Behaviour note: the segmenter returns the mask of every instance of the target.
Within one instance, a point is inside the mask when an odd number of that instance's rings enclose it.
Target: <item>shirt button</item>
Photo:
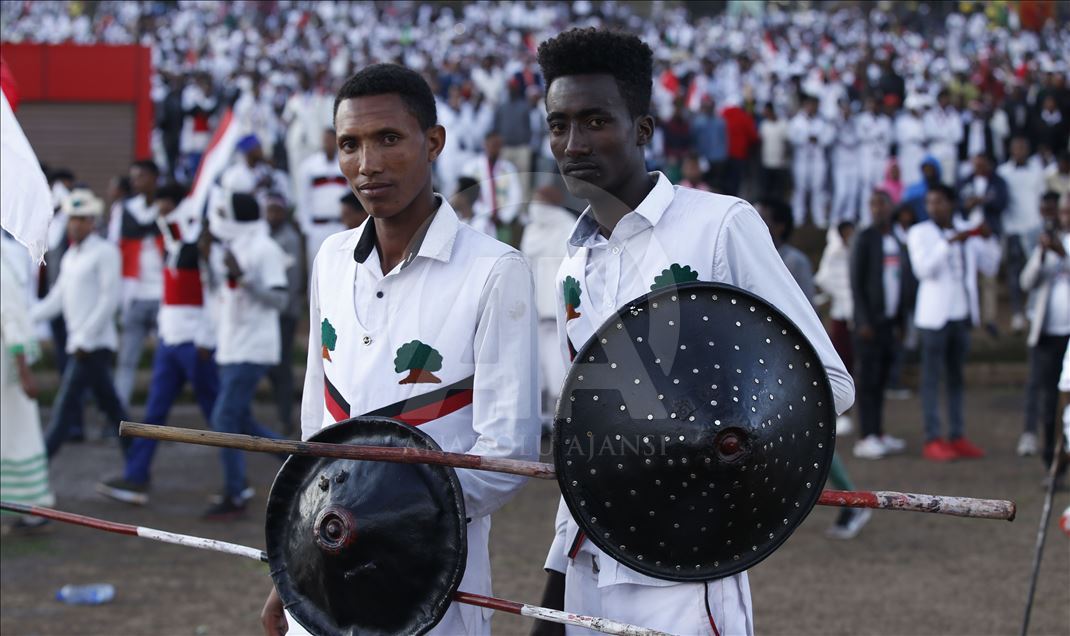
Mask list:
[[[364,345],[370,345],[372,342],[371,336],[366,335],[362,337],[362,341]]]
[[[378,291],[377,293],[376,291],[376,297],[381,299],[382,297],[383,299],[384,294],[382,291]]]
[[[614,246],[612,249],[612,254],[616,255],[620,253],[620,251],[621,251],[619,246]]]

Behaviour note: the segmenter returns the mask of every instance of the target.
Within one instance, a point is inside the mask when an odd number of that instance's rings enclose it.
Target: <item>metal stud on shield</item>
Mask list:
[[[801,331],[781,313],[748,292],[723,284],[693,283],[649,294],[622,309],[579,351],[566,379],[555,420],[554,453],[558,479],[566,504],[588,538],[614,559],[644,574],[667,580],[694,581],[723,577],[751,568],[782,544],[816,504],[830,467],[834,448],[835,409],[832,392],[821,361]]]

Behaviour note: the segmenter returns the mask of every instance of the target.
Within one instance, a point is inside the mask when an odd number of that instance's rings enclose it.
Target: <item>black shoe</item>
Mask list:
[[[256,490],[246,482],[242,490],[239,494],[239,498],[244,505],[255,496]],[[225,494],[217,494],[209,496],[209,503],[217,505],[222,503],[226,497]]]
[[[98,483],[96,487],[97,492],[102,495],[120,502],[135,505],[143,506],[147,504],[149,500],[147,493],[148,489],[148,483],[137,483],[129,481],[123,478],[117,478],[107,481]]]
[[[49,519],[27,515],[21,516],[13,523],[4,527],[3,534],[17,536],[33,536],[49,532],[52,528]]]
[[[245,501],[239,498],[226,498],[209,508],[202,514],[202,519],[212,521],[230,521],[239,519],[245,517],[246,507]]]

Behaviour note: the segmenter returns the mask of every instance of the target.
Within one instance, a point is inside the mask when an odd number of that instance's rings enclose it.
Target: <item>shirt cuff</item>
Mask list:
[[[566,532],[557,532],[550,547],[544,566],[544,569],[558,572],[563,574],[567,572],[568,558],[566,554]]]

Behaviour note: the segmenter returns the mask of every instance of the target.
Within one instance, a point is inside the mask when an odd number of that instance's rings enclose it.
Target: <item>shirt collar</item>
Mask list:
[[[617,234],[623,229],[621,225],[626,219],[641,220],[649,227],[654,227],[659,221],[675,196],[675,189],[665,175],[659,171],[655,171],[650,175],[656,175],[657,180],[653,188],[635,210],[624,216],[614,231],[614,236],[625,239],[635,234],[634,231],[624,236]],[[578,220],[568,240],[570,255],[575,253],[576,249],[587,246],[598,238],[600,228],[592,213],[589,205]]]
[[[456,213],[445,198],[436,193],[435,198],[437,209],[426,228],[415,236],[407,257],[402,264],[402,270],[419,257],[428,258],[449,263],[460,223]],[[376,234],[374,220],[369,216],[359,229],[353,232],[338,248],[343,251],[352,251],[354,260],[359,263],[364,263],[375,248],[376,244]]]

